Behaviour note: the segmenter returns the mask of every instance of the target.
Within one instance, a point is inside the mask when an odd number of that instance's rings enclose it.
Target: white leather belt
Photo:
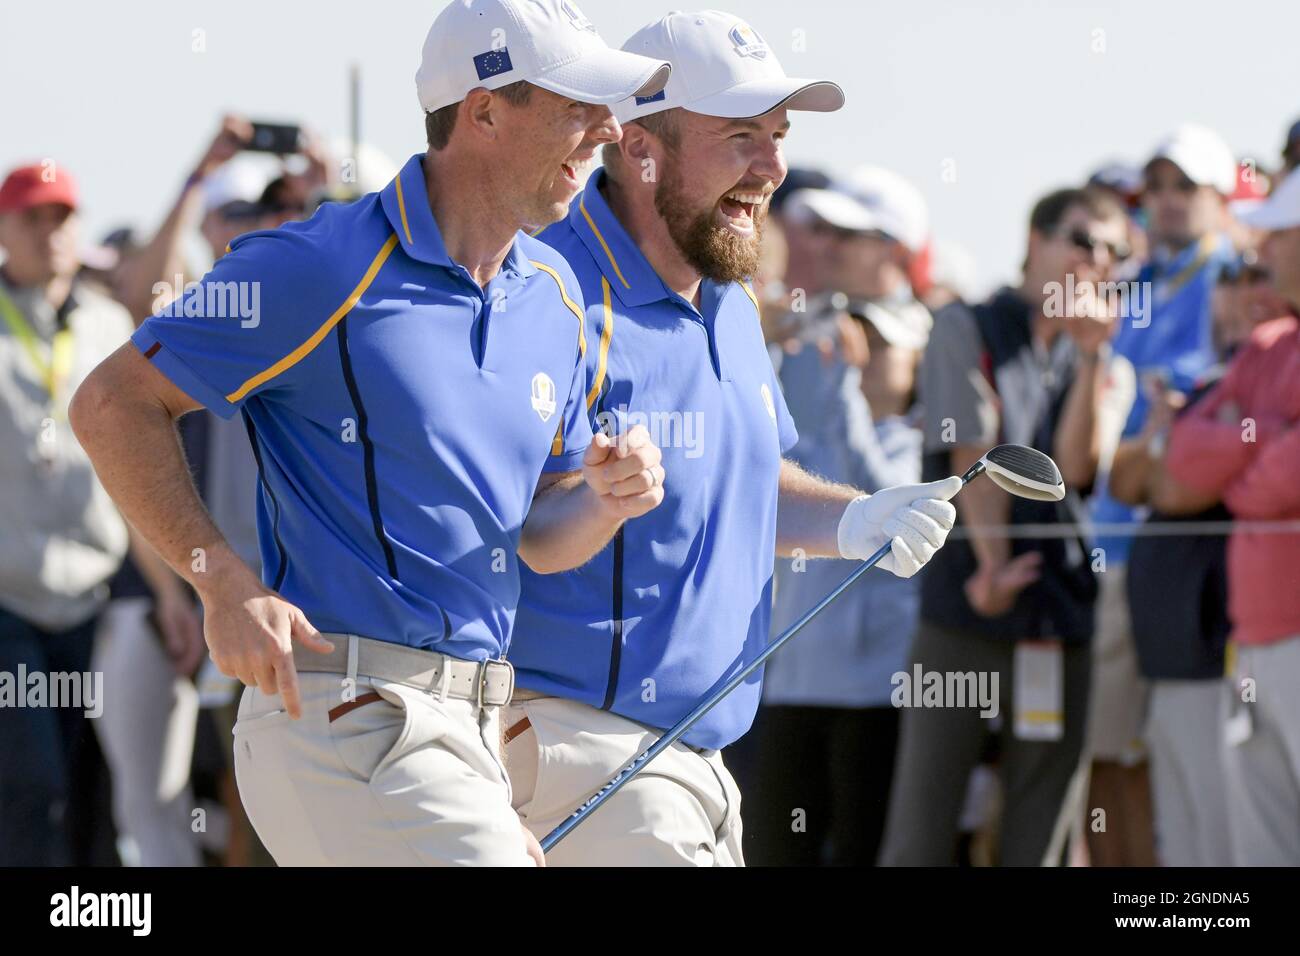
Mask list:
[[[457,699],[472,700],[487,706],[503,706],[510,702],[514,686],[514,668],[505,660],[467,661],[436,652],[341,633],[322,633],[323,637],[335,645],[331,653],[320,653],[295,643],[293,649],[295,667],[299,672],[356,675],[402,684],[422,691]]]

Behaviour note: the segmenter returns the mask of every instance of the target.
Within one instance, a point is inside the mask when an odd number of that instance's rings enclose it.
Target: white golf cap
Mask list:
[[[454,0],[436,18],[425,41],[416,80],[420,104],[427,113],[461,101],[474,88],[494,90],[520,80],[581,102],[609,106],[634,95],[651,95],[662,89],[670,74],[671,64],[610,48],[572,0]]]
[[[913,252],[918,252],[924,247],[929,233],[927,205],[921,194],[911,183],[889,170],[875,166],[860,166],[842,180],[834,181],[830,188],[799,190],[787,202],[806,209],[824,221],[838,228],[854,232],[881,232]]]
[[[1197,185],[1210,186],[1223,195],[1231,195],[1237,187],[1237,161],[1230,148],[1213,130],[1200,125],[1188,123],[1179,127],[1157,146],[1146,167],[1161,159],[1170,161]]]
[[[614,109],[620,123],[677,107],[709,116],[736,118],[757,117],[782,106],[796,110],[832,112],[844,105],[844,92],[834,82],[787,77],[774,53],[761,36],[739,17],[719,11],[710,10],[692,13],[673,12],[643,27],[624,44],[623,50],[673,63],[672,74],[661,92],[639,95]]]
[[[284,170],[280,161],[265,154],[240,153],[223,164],[210,176],[203,180],[204,211],[211,211],[238,202],[251,206],[258,202],[267,185]]]
[[[1237,218],[1244,224],[1253,228],[1271,231],[1277,231],[1300,227],[1300,167],[1290,173],[1281,183],[1276,186],[1268,198],[1247,212],[1243,212]]]
[[[931,313],[918,302],[881,303],[862,301],[850,303],[847,312],[871,323],[889,345],[919,351],[926,347],[933,324]]]

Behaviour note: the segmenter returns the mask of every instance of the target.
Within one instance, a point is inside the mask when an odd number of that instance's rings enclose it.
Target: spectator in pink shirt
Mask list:
[[[1230,664],[1234,693],[1226,727],[1228,799],[1235,862],[1240,865],[1300,865],[1300,680],[1300,535],[1247,527],[1233,532],[1228,549],[1229,609],[1236,660]],[[1300,310],[1300,171],[1292,171],[1266,203],[1242,217],[1247,225],[1268,231],[1261,253],[1275,286],[1294,313],[1259,325],[1220,383],[1172,426],[1166,463],[1170,476],[1192,490],[1219,497],[1238,522],[1300,521],[1300,325],[1295,316]]]

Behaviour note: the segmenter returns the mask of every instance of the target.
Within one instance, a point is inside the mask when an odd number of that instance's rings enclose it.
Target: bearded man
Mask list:
[[[755,656],[767,642],[774,554],[864,558],[891,538],[894,548],[881,565],[904,578],[916,572],[942,545],[955,517],[950,499],[961,479],[887,489],[872,496],[812,477],[782,457],[798,437],[764,346],[757,303],[745,280],[754,274],[769,199],[788,171],[782,152],[790,110],[835,111],[843,105],[843,91],[834,83],[788,78],[762,38],[736,16],[713,11],[670,14],[635,33],[623,50],[670,61],[674,70],[664,91],[617,108],[625,136],[604,149],[603,162],[563,219],[540,235],[569,261],[585,296],[589,385],[585,399],[593,425],[613,435],[641,423],[663,451],[665,501],[656,511],[629,521],[597,556],[578,570],[542,577],[525,571],[511,654],[519,688],[504,720],[514,808],[536,837],[548,833],[666,728]],[[761,694],[761,673],[756,673],[548,854],[550,865],[742,865],[739,793],[718,752],[750,728]]]

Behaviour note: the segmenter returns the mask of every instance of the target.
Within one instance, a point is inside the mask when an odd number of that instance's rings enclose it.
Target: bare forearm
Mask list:
[[[214,575],[236,567],[253,574],[234,554],[204,508],[189,474],[171,413],[163,404],[125,388],[118,390],[111,376],[98,377],[95,372],[73,399],[70,422],[104,486],[130,524],[168,566],[201,592]]]
[[[1004,534],[990,530],[1007,525],[1010,517],[1010,497],[990,481],[972,481],[954,501],[961,520],[968,530],[972,549],[980,566],[987,568],[999,568],[1010,558],[1010,541]],[[984,454],[983,450],[970,446],[957,446],[951,453],[952,472],[961,476]]]
[[[198,179],[191,179],[151,240],[123,265],[122,296],[137,325],[155,311],[155,302],[160,284],[171,288],[173,298],[180,295],[184,268],[183,241],[186,229],[190,223],[196,221],[201,210],[202,189]]]
[[[184,586],[182,581],[141,534],[133,527],[129,527],[130,539],[130,557],[155,598],[165,594],[180,594]]]
[[[1116,449],[1108,479],[1109,491],[1112,497],[1124,504],[1135,506],[1146,504],[1154,463],[1149,454],[1147,438],[1139,437],[1122,441]]]
[[[793,462],[785,459],[780,472],[776,551],[779,556],[791,556],[798,550],[804,557],[839,557],[838,528],[846,506],[865,492],[851,486],[828,481],[812,474]]]
[[[1096,355],[1082,358],[1075,380],[1069,391],[1053,443],[1053,455],[1059,466],[1066,484],[1076,488],[1087,487],[1094,481],[1100,457],[1099,404],[1103,364]]]
[[[1190,515],[1206,510],[1220,501],[1220,496],[1216,493],[1193,489],[1173,478],[1164,467],[1156,465],[1149,480],[1149,499],[1152,506],[1164,515]]]
[[[521,559],[536,573],[556,573],[583,565],[603,549],[621,526],[622,519],[611,516],[607,509],[601,506],[594,491],[584,482],[580,474],[572,474],[552,483],[535,497],[522,530],[518,552]]]

